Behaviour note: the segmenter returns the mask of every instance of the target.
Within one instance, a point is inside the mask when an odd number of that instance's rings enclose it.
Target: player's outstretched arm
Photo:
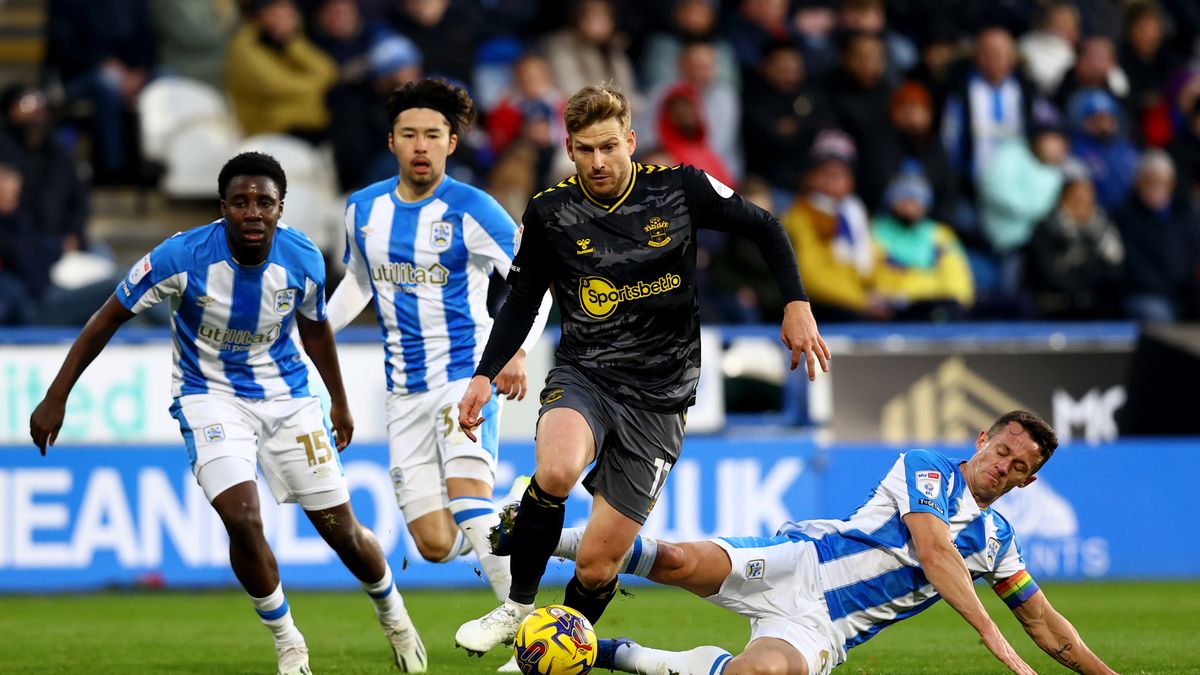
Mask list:
[[[948,524],[933,514],[913,511],[902,517],[911,534],[923,573],[941,596],[978,632],[985,645],[993,655],[1015,673],[1030,674],[1036,672],[1027,665],[1013,649],[986,611],[975,592],[969,572],[963,559],[951,541]]]
[[[88,320],[70,349],[57,375],[51,384],[44,398],[34,410],[30,419],[30,433],[33,441],[45,456],[47,445],[53,445],[64,419],[66,401],[71,390],[79,377],[106,345],[119,327],[136,315],[121,304],[114,295]]]
[[[1076,672],[1090,674],[1111,674],[1116,673],[1087,647],[1073,625],[1053,608],[1043,592],[1039,590],[1026,601],[1012,610],[1026,632],[1041,649],[1062,665]]]
[[[809,301],[791,301],[785,307],[784,318],[781,327],[781,340],[792,353],[791,362],[791,369],[796,369],[803,357],[805,361],[809,380],[815,380],[818,362],[823,373],[829,371],[828,361],[831,357],[830,351],[820,334]]]
[[[350,414],[342,380],[333,334],[327,321],[314,321],[297,312],[296,316],[297,328],[305,351],[312,361],[330,394],[331,400],[330,418],[338,451],[344,450],[350,443],[353,432],[353,421]]]

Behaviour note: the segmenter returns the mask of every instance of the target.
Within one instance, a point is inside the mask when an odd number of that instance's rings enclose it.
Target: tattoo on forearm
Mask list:
[[[1078,672],[1081,668],[1081,664],[1069,654],[1073,647],[1071,643],[1064,641],[1061,647],[1053,652],[1054,658],[1062,664]]]

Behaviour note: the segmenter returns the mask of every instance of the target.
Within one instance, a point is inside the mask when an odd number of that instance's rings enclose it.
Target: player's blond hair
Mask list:
[[[587,85],[570,97],[565,107],[563,115],[565,126],[569,134],[574,134],[591,125],[614,118],[618,119],[623,132],[631,129],[631,111],[629,101],[621,91],[609,82],[598,85]]]

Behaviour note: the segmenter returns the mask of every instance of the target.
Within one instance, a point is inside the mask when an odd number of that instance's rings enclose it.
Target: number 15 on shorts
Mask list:
[[[297,442],[301,444],[305,450],[309,466],[315,466],[319,464],[325,463],[333,459],[333,451],[326,441],[326,433],[324,429],[318,430],[306,435],[301,435],[296,437]]]

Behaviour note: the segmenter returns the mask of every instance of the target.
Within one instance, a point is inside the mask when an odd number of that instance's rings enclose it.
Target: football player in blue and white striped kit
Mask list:
[[[473,549],[498,599],[508,597],[509,563],[491,554],[486,537],[500,519],[491,500],[498,450],[499,399],[484,410],[479,444],[471,441],[458,427],[456,406],[476,368],[493,322],[485,305],[491,271],[508,276],[518,230],[513,220],[491,196],[446,174],[447,159],[475,117],[474,104],[465,91],[442,80],[426,79],[406,84],[389,95],[387,110],[392,129],[387,141],[398,161],[398,175],[351,194],[346,211],[347,275],[330,300],[330,323],[335,333],[357,316],[368,303],[373,303],[384,346],[390,461],[397,499],[417,548],[425,559],[443,563]],[[525,345],[495,380],[497,391],[520,400],[527,390],[524,354],[539,339],[551,300],[547,293]]]
[[[974,455],[968,460],[951,459],[926,449],[904,452],[860,507],[844,519],[788,522],[772,537],[731,537],[674,545],[640,537],[626,557],[625,570],[661,583],[678,586],[751,619],[751,639],[737,657],[717,647],[701,647],[682,653],[647,648],[626,639],[601,640],[595,665],[630,673],[692,675],[696,674],[775,673],[782,675],[823,675],[845,661],[847,652],[893,623],[914,616],[943,598],[969,623],[992,654],[1014,673],[1034,673],[1012,648],[975,594],[972,580],[983,579],[1008,606],[1036,644],[1059,663],[1077,672],[1106,674],[1114,672],[1086,646],[1071,622],[1055,611],[1026,568],[1014,530],[992,504],[1011,489],[1028,486],[1058,446],[1054,430],[1040,417],[1022,410],[1004,414],[976,438]],[[565,531],[556,554],[571,556],[579,538]]]
[[[122,324],[159,301],[171,303],[174,354],[172,415],[178,421],[195,477],[229,532],[231,567],[275,639],[280,674],[310,673],[307,647],[293,620],[280,580],[276,560],[264,537],[256,481],[258,466],[277,502],[299,502],[314,526],[369,594],[398,664],[404,672],[425,672],[426,653],[396,588],[391,571],[374,535],[354,518],[339,454],[350,442],[353,428],[324,302],[325,272],[322,254],[304,234],[279,222],[286,193],[286,176],[275,158],[258,153],[242,153],[226,163],[217,179],[223,219],[170,237],[134,265],[113,294],[82,329],[44,399],[30,416],[31,436],[44,454],[61,429],[69,390]],[[318,400],[308,389],[308,371],[298,347],[302,347],[319,372],[331,396],[331,431]]]

